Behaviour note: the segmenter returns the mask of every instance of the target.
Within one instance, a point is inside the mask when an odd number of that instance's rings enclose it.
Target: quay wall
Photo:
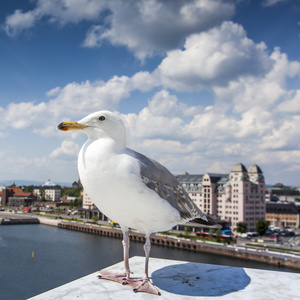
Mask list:
[[[14,218],[8,217],[10,218],[0,218],[0,225],[12,225],[29,224],[38,224],[40,223],[38,218]]]
[[[300,256],[297,257],[289,254],[286,255],[267,252],[253,250],[251,251],[237,247],[217,244],[216,243],[200,242],[185,239],[173,238],[168,236],[156,235],[151,235],[151,244],[159,245],[165,247],[169,247],[181,249],[198,252],[204,252],[250,260],[260,262],[281,266],[286,266],[300,270]],[[122,239],[123,235],[121,230],[117,228],[113,228],[97,227],[90,225],[77,224],[60,222],[57,227],[72,230],[104,236]],[[130,231],[129,236],[130,236],[130,240],[143,243],[145,242],[145,235],[134,231]]]

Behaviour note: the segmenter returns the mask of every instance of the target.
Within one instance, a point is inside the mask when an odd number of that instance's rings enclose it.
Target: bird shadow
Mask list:
[[[243,268],[213,265],[190,263],[180,264],[167,266],[155,271],[151,275],[153,284],[160,289],[174,294],[190,296],[221,296],[241,290],[247,287],[251,280],[244,270]]]

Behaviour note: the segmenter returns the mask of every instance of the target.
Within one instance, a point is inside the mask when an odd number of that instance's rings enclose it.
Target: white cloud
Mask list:
[[[292,92],[292,96],[291,99],[289,99],[280,103],[277,107],[276,110],[279,114],[280,113],[299,114],[300,112],[300,90],[295,90],[297,91]]]
[[[56,127],[59,122],[71,119],[78,118],[97,110],[115,110],[121,100],[129,96],[130,87],[129,78],[125,76],[119,77],[116,76],[106,82],[99,81],[92,82],[88,81],[80,83],[71,83],[61,88],[57,87],[49,91],[47,95],[53,98],[46,102],[37,103],[31,102],[12,103],[5,108],[0,108],[0,117],[2,121],[2,128],[8,127],[16,129],[20,129],[31,128],[33,132],[40,134],[44,136],[48,136],[56,134]]]
[[[79,84],[74,82],[67,85],[59,90],[59,92],[56,97],[50,100],[49,105],[49,110],[55,115],[63,115],[67,111],[69,116],[75,117],[79,117],[85,114],[98,110],[108,109],[109,110],[114,110],[117,106],[122,98],[125,98],[129,96],[128,85],[129,78],[125,76],[119,77],[115,76],[107,82],[99,81],[92,82],[86,81]]]
[[[34,11],[25,12],[25,13],[20,10],[16,10],[14,13],[6,18],[6,22],[4,28],[7,34],[7,35],[12,36],[16,35],[23,31],[23,30],[27,30],[34,26],[35,23],[41,16],[38,11],[34,10]]]
[[[195,113],[199,112],[203,109],[199,106],[189,106],[182,102],[179,102],[177,97],[175,96],[177,95],[171,95],[169,91],[165,90],[161,90],[161,91],[156,93],[148,102],[149,110],[153,115],[158,116],[165,116],[167,115],[171,117],[186,116],[190,116],[195,115]]]
[[[27,30],[35,26],[37,22],[46,17],[50,23],[58,23],[62,25],[69,23],[77,23],[84,20],[95,20],[99,18],[99,14],[106,8],[106,1],[90,0],[37,0],[36,8],[27,12],[22,12],[21,10],[17,10],[11,15],[7,17],[4,27],[7,34],[11,36],[19,34],[24,30]]]
[[[240,25],[229,22],[225,22],[219,27],[215,28],[203,33],[191,35],[187,38],[183,50],[176,50],[170,51],[155,72],[157,77],[160,77],[165,87],[171,88],[177,90],[184,90],[197,91],[215,86],[226,85],[231,81],[241,77],[252,76],[263,76],[272,68],[273,60],[268,56],[264,43],[256,44],[246,36],[246,33]]]
[[[30,127],[34,124],[37,125],[41,125],[45,121],[45,117],[47,117],[47,105],[43,102],[36,104],[32,102],[22,102],[20,103],[12,103],[8,105],[7,109],[2,109],[0,112],[1,119],[4,121],[3,123],[10,127],[17,129],[22,129]]]
[[[51,152],[50,157],[53,158],[60,158],[64,159],[69,158],[73,159],[77,157],[79,151],[79,147],[78,144],[77,144],[72,141],[68,140],[64,140],[59,148],[56,149]]]
[[[233,14],[235,9],[234,4],[229,1],[213,0],[173,1],[148,0],[136,1],[110,1],[108,5],[112,13],[109,20],[109,27],[95,26],[88,32],[84,45],[89,47],[101,45],[101,40],[107,40],[114,45],[122,45],[127,47],[138,58],[143,61],[145,58],[150,57],[156,54],[162,54],[171,49],[177,48],[182,43],[186,36],[196,32],[200,32],[219,24],[225,19],[230,18]]]
[[[279,3],[286,2],[290,0],[264,0],[262,3],[263,6],[267,7],[275,5]]]
[[[211,13],[226,3],[219,1],[163,1],[128,1],[126,7],[124,1],[109,1],[111,15],[106,24],[92,28],[90,33],[94,30],[93,40],[86,40],[90,47],[107,39],[114,45],[124,45],[142,60],[151,55],[175,48],[186,38],[183,48],[167,52],[166,56],[153,72],[142,71],[130,76],[116,76],[107,81],[87,81],[80,83],[73,82],[61,87],[56,87],[47,92],[50,101],[40,103],[30,102],[14,103],[0,110],[1,126],[16,129],[31,128],[33,132],[43,135],[57,135],[56,126],[61,121],[80,118],[93,111],[105,109],[114,110],[134,91],[147,92],[148,105],[136,113],[121,115],[127,128],[129,146],[159,160],[176,173],[185,170],[191,172],[229,172],[230,168],[239,160],[246,164],[258,163],[273,170],[274,160],[280,168],[293,172],[298,170],[299,162],[298,132],[300,125],[300,90],[288,89],[288,79],[300,76],[300,61],[290,61],[287,55],[277,48],[270,54],[263,43],[257,44],[248,37],[242,26],[229,22],[224,22],[219,26],[215,26],[234,11],[230,3],[224,13],[219,10],[216,16]],[[17,12],[7,24],[9,34],[17,34],[24,28],[29,29],[42,17],[48,16],[48,20],[62,24],[88,19],[97,19],[104,6],[97,6],[97,1],[89,1],[89,5],[95,5],[95,12],[87,10],[80,14],[80,9],[87,1],[73,1],[72,9],[67,1],[53,1],[57,6],[48,1],[37,1],[38,14]],[[64,142],[49,154],[51,160],[62,158],[69,162],[76,158],[79,148],[75,142],[69,140]],[[183,93],[177,91],[199,91],[208,88],[212,96],[208,104],[199,97],[198,104],[188,105]],[[39,161],[22,161],[24,168],[31,163],[46,163],[42,157]],[[172,21],[173,26],[162,26],[161,21],[168,23]],[[207,8],[207,17],[199,18]],[[159,32],[159,36],[154,36],[151,30]],[[288,168],[288,164],[295,164],[295,168]],[[168,40],[162,39],[167,35],[172,37]],[[136,18],[130,18],[131,14],[135,14]],[[164,13],[164,18],[156,19]],[[178,25],[173,21],[178,17]],[[156,29],[161,25],[161,32]],[[62,10],[63,2],[66,6]],[[69,138],[74,139],[72,133]]]
[[[122,116],[126,124],[129,129],[128,135],[129,141],[131,138],[135,139],[144,138],[142,139],[149,138],[154,139],[158,137],[166,139],[170,137],[177,136],[177,137],[181,136],[180,129],[183,123],[182,119],[178,117],[173,117],[166,115],[165,116],[159,115],[154,115],[147,106],[144,109],[140,111],[138,115],[130,114],[129,116],[123,115]]]
[[[62,25],[69,23],[77,23],[84,20],[99,20],[102,13],[105,17],[101,19],[102,24],[93,25],[87,33],[83,45],[87,47],[96,47],[101,46],[102,40],[107,40],[113,45],[121,45],[127,47],[138,58],[143,61],[145,58],[150,57],[156,54],[163,54],[167,51],[178,47],[188,35],[206,30],[220,24],[223,20],[228,19],[234,14],[235,6],[232,1],[212,0],[174,1],[150,0],[143,0],[139,1],[131,0],[124,1],[120,0],[109,1],[105,0],[76,0],[72,1],[66,0],[38,0],[35,8],[29,12],[16,11],[6,19],[5,28],[7,34],[12,35],[18,34],[33,27],[37,22],[45,19],[52,23],[58,23]]]

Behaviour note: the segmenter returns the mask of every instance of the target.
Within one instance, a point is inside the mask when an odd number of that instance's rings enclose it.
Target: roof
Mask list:
[[[31,193],[29,192],[17,192],[13,194],[13,197],[27,197],[31,195]]]
[[[177,175],[176,178],[177,178],[179,182],[201,182],[202,184],[203,176],[205,175],[201,174],[191,174],[185,173],[181,175]],[[225,183],[228,181],[228,174],[221,174],[211,173],[207,173],[209,176],[212,183],[218,183],[216,182]]]
[[[241,163],[240,162],[238,163],[232,168],[231,172],[247,172],[247,170],[245,166]]]
[[[252,165],[248,168],[248,172],[251,173],[257,173],[261,174],[263,173],[261,169],[258,165],[254,164]]]
[[[46,187],[54,187],[57,185],[55,184],[49,179],[41,186]]]
[[[300,214],[300,210],[299,209],[294,203],[290,202],[266,202],[266,213],[278,213],[289,214]]]
[[[202,182],[203,176],[202,174],[193,174],[195,175],[189,174],[184,174],[180,175],[177,175],[176,178],[181,182]]]
[[[209,173],[208,174],[210,177],[210,179],[212,183],[216,183],[220,181],[220,180],[223,176],[227,176],[223,174]]]

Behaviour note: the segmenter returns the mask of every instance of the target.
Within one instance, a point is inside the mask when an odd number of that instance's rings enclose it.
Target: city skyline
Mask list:
[[[239,162],[249,166],[255,163],[261,167],[267,184],[299,185],[300,157],[298,130],[300,123],[300,60],[299,43],[300,2],[293,0],[231,1],[212,0],[170,1],[113,1],[79,0],[75,2],[42,0],[30,1],[5,1],[0,4],[0,53],[2,62],[0,72],[0,140],[1,144],[0,155],[1,162],[0,181],[14,179],[45,181],[50,177],[55,182],[72,182],[78,179],[77,164],[77,153],[87,137],[81,133],[59,133],[55,127],[62,121],[79,119],[94,111],[106,109],[119,112],[127,130],[128,146],[153,158],[165,165],[174,174],[229,173],[232,166]]]

